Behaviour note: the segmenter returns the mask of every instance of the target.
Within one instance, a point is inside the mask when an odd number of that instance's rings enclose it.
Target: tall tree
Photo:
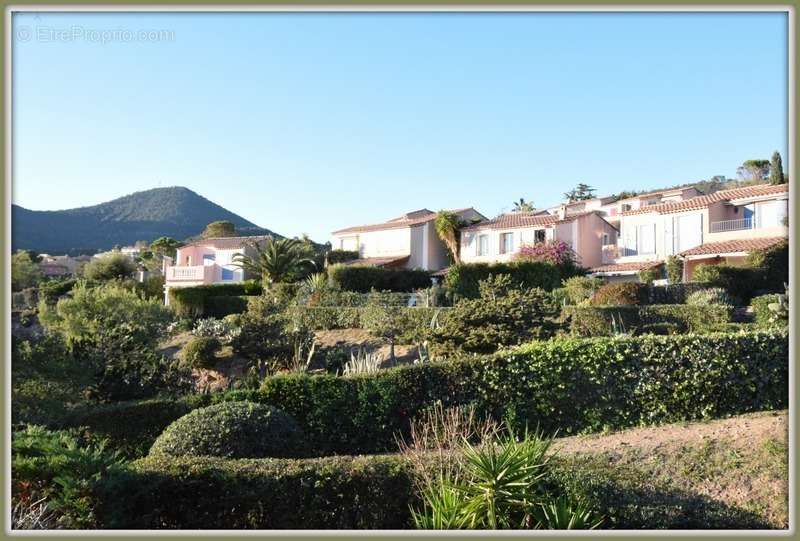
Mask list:
[[[202,235],[205,238],[210,238],[231,237],[236,236],[235,226],[232,222],[223,220],[210,223],[207,225]]]
[[[445,244],[451,254],[454,263],[460,263],[459,244],[459,234],[460,228],[464,226],[465,222],[456,214],[445,210],[440,210],[437,214],[435,221],[435,226],[438,236]]]
[[[150,245],[150,250],[155,254],[162,256],[168,256],[174,258],[176,255],[176,250],[184,244],[171,237],[163,236],[153,241]]]
[[[521,198],[513,203],[513,212],[531,212],[535,210],[533,201],[527,201],[523,198]]]
[[[237,254],[234,258],[235,264],[244,270],[261,276],[263,285],[267,286],[274,283],[292,282],[302,276],[307,270],[315,266],[313,260],[307,257],[302,241],[298,239],[276,239],[272,237],[268,237],[262,246],[254,242],[249,245],[255,251],[255,255]]]
[[[592,199],[596,190],[590,186],[584,183],[579,183],[577,186],[568,192],[564,193],[564,197],[568,202],[572,202]]]
[[[11,273],[12,291],[18,291],[36,285],[43,277],[41,270],[38,264],[28,251],[20,251],[15,252],[11,259]]]
[[[758,159],[753,159],[747,160],[737,168],[737,175],[741,180],[762,181],[766,179],[770,171],[770,163],[768,160]]]
[[[777,185],[786,183],[782,166],[782,161],[780,153],[776,150],[773,154],[771,159],[770,168],[769,180],[770,184]]]

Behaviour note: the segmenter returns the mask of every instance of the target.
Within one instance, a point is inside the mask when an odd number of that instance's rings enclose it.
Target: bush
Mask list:
[[[223,343],[230,343],[240,332],[241,321],[238,315],[234,314],[221,319],[208,318],[197,320],[194,325],[191,332],[194,336],[203,337],[213,337],[218,339]]]
[[[657,265],[659,266],[650,267],[639,271],[637,274],[638,279],[643,283],[650,285],[656,280],[662,279],[664,271],[663,265]]]
[[[683,276],[684,264],[682,259],[676,256],[668,256],[665,263],[666,271],[669,284],[679,284],[683,282]]]
[[[52,431],[40,426],[30,426],[12,433],[12,478],[11,487],[13,503],[45,501],[48,510],[55,514],[58,525],[62,528],[96,528],[98,524],[94,512],[95,502],[93,491],[104,477],[121,471],[123,467],[122,460],[115,454],[107,450],[104,442],[88,439],[78,431]]]
[[[764,289],[766,284],[764,271],[758,268],[740,267],[725,265],[717,265],[701,264],[696,267],[692,276],[692,281],[706,283],[714,287],[718,287],[727,290],[731,296],[747,304],[756,292]]]
[[[770,291],[778,292],[783,291],[783,283],[789,283],[789,248],[788,239],[766,249],[754,251],[749,253],[746,259],[746,264],[751,267],[762,269],[764,276],[765,287]]]
[[[292,457],[304,451],[302,447],[302,432],[293,418],[277,408],[243,401],[239,402],[225,402],[192,411],[174,422],[156,439],[150,451],[150,455],[167,455],[175,457],[196,456],[209,456],[235,458]]]
[[[649,285],[647,288],[647,304],[685,304],[687,298],[691,293],[709,288],[709,284],[692,282],[690,283],[682,283],[662,285]]]
[[[43,282],[39,285],[38,298],[40,302],[43,301],[49,305],[55,304],[60,298],[68,294],[76,284],[78,280],[71,278],[63,279],[48,280]]]
[[[444,284],[450,295],[454,299],[479,297],[479,282],[487,278],[491,275],[508,275],[517,287],[532,288],[539,288],[549,291],[559,287],[563,280],[582,273],[580,269],[571,265],[559,266],[545,262],[524,260],[507,263],[462,263],[454,265],[449,268],[444,280]]]
[[[686,300],[686,305],[697,306],[724,305],[733,306],[737,304],[731,297],[725,289],[719,288],[710,288],[698,291],[697,291],[689,295]]]
[[[609,283],[599,288],[591,299],[590,304],[597,306],[624,305],[638,305],[647,303],[647,288],[643,284],[627,282],[620,282],[616,283]]]
[[[219,297],[248,297],[260,295],[264,292],[258,283],[251,281],[245,281],[240,283],[226,284],[218,284],[177,288],[170,288],[169,293],[170,305],[179,317],[199,317],[204,316],[223,317],[231,313],[237,313],[244,310],[242,303],[247,302],[240,299],[232,301],[223,300]],[[209,298],[215,299],[209,302]]]
[[[430,287],[431,283],[429,272],[421,269],[387,268],[360,266],[330,265],[328,269],[328,275],[330,280],[339,286],[342,290],[366,293],[372,290],[382,291],[411,292],[418,289]]]
[[[83,277],[89,280],[98,281],[120,280],[132,278],[136,270],[136,265],[133,260],[129,257],[120,253],[112,253],[107,255],[94,258],[85,265],[83,269]]]
[[[465,299],[457,302],[440,326],[431,333],[431,341],[437,355],[459,353],[491,353],[501,347],[517,345],[533,339],[548,338],[555,330],[553,319],[558,312],[551,296],[541,289],[518,289],[514,287],[510,275],[496,275],[480,282],[480,297],[476,299]]]
[[[221,318],[233,314],[241,314],[247,310],[249,300],[254,297],[249,296],[208,296],[204,301],[203,313],[206,317]]]
[[[192,368],[213,368],[216,362],[216,354],[221,348],[221,342],[216,337],[196,336],[188,341],[181,350],[181,355],[182,361]]]
[[[191,395],[178,398],[158,398],[135,401],[123,401],[105,405],[87,405],[67,412],[55,426],[61,428],[73,428],[80,427],[91,436],[108,441],[108,446],[130,458],[140,457],[146,455],[156,438],[174,421],[195,409],[209,404],[209,395]]]
[[[444,407],[473,404],[477,414],[511,419],[515,427],[538,426],[546,433],[574,433],[706,418],[788,407],[788,332],[774,330],[726,334],[581,339],[565,338],[533,343],[510,352],[452,362],[428,363],[390,369],[375,374],[343,378],[330,375],[280,375],[266,378],[260,390],[237,390],[210,396],[216,402],[249,400],[279,408],[295,418],[307,437],[307,448],[320,455],[333,453],[348,454],[383,452],[396,449],[395,434],[408,435],[410,419],[440,401]],[[123,408],[113,417],[90,408],[79,424],[105,427],[103,433],[114,432],[113,441],[133,441],[140,445],[148,438],[149,424],[133,404]],[[174,412],[161,403],[161,420]]]
[[[327,260],[329,265],[335,265],[333,264],[343,263],[354,260],[359,259],[360,255],[358,251],[353,251],[343,250],[335,249],[337,250],[332,250],[327,253]]]
[[[770,308],[770,305],[775,305],[780,304],[783,295],[777,294],[768,294],[753,298],[751,302],[755,323],[761,326],[767,326],[775,324],[780,324],[784,325],[788,323],[788,310],[784,311],[777,311]]]
[[[567,296],[572,304],[580,304],[591,299],[595,292],[605,284],[605,280],[601,278],[595,278],[583,276],[574,276],[564,281],[564,288]]]
[[[650,305],[648,306],[567,306],[562,309],[562,320],[568,321],[571,333],[575,336],[589,337],[606,336],[620,333],[631,334],[646,332],[654,329],[650,325],[671,324],[681,332],[707,332],[716,325],[729,322],[732,310],[730,305]]]

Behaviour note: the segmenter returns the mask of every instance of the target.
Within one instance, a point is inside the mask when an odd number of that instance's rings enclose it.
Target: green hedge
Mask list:
[[[537,426],[548,432],[574,433],[665,422],[718,417],[755,411],[786,408],[788,401],[788,334],[784,329],[744,333],[623,338],[561,339],[533,343],[507,353],[448,362],[414,365],[354,377],[283,375],[267,378],[260,390],[234,391],[212,395],[212,400],[250,400],[279,407],[294,417],[305,432],[311,451],[320,455],[382,452],[395,449],[395,433],[406,433],[411,418],[440,400],[445,406],[473,403],[480,412],[508,418],[518,427]],[[79,424],[112,438],[114,446],[121,442],[138,449],[148,448],[161,429],[186,411],[161,403],[156,411],[138,410],[135,404],[126,406],[135,412],[87,412]],[[160,419],[153,428],[151,417]]]
[[[573,335],[582,337],[607,336],[614,334],[614,325],[618,326],[617,331],[635,334],[647,331],[651,326],[668,325],[678,332],[705,332],[731,320],[732,307],[721,305],[700,306],[682,305],[646,305],[644,306],[565,306],[562,310],[562,320],[569,322],[569,328]]]
[[[550,291],[560,287],[564,279],[581,274],[581,269],[573,266],[558,266],[550,263],[535,261],[517,261],[508,263],[462,263],[451,266],[445,276],[444,284],[452,296],[456,298],[475,298],[479,297],[478,282],[485,279],[491,275],[509,275],[515,284],[526,287],[537,287]]]
[[[778,320],[770,309],[769,311],[769,305],[773,303],[778,303],[781,296],[780,294],[768,294],[753,298],[751,301],[751,305],[755,321],[758,325],[767,326]]]
[[[222,317],[227,314],[236,312],[226,311],[243,306],[241,301],[222,301],[222,297],[232,297],[255,296],[263,294],[260,284],[250,281],[229,284],[220,284],[175,288],[169,288],[169,295],[170,305],[179,316],[188,317],[212,316],[212,311],[228,312],[216,317]]]
[[[112,478],[99,492],[98,514],[105,528],[148,529],[395,529],[411,527],[409,505],[415,502],[409,466],[398,457],[372,456],[368,457],[332,457],[304,460],[256,459],[231,460],[210,458],[178,459],[151,457],[135,462],[130,470]]]
[[[703,282],[713,287],[720,287],[725,289],[745,306],[749,303],[750,299],[760,291],[774,287],[782,287],[782,283],[771,286],[766,282],[766,272],[760,268],[741,267],[719,264],[721,265],[699,264],[695,269],[691,280],[697,282]]]
[[[367,308],[361,307],[345,306],[341,307],[298,307],[292,308],[306,323],[309,327],[315,330],[322,330],[356,328],[363,328],[362,315]],[[449,308],[425,307],[389,307],[385,310],[397,311],[402,309],[412,316],[408,319],[413,327],[428,326],[435,314],[439,313],[440,321],[448,312]],[[413,331],[410,327],[407,331]]]
[[[213,317],[219,319],[231,314],[240,314],[246,311],[248,307],[248,300],[254,296],[210,296],[205,299],[203,312],[205,317]]]
[[[707,283],[693,282],[689,283],[679,283],[663,285],[649,285],[647,290],[648,304],[684,304],[688,296],[697,291],[707,289],[713,286]]]
[[[194,395],[176,399],[172,398],[160,398],[137,401],[118,402],[114,404],[84,407],[68,412],[58,424],[56,428],[87,427],[90,433],[100,437],[109,439],[111,446],[130,457],[137,457],[145,455],[154,441],[168,425],[180,417],[199,407],[207,405],[210,401],[208,396]]]
[[[431,286],[430,272],[421,269],[387,268],[352,265],[353,266],[337,265],[328,266],[328,276],[344,290],[367,293],[373,290],[380,291],[411,292],[418,289],[424,289]]]

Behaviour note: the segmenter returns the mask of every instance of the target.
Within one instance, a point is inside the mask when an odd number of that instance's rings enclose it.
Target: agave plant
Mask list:
[[[595,529],[602,525],[604,519],[598,516],[589,504],[582,500],[575,500],[563,494],[557,498],[538,504],[533,512],[533,517],[537,523],[537,528],[550,529]]]
[[[343,370],[343,375],[367,374],[376,373],[380,370],[380,366],[383,361],[383,357],[376,352],[370,352],[363,348],[359,348],[356,350],[351,351],[351,360],[345,363]]]
[[[268,285],[274,283],[279,283],[293,280],[299,275],[310,268],[314,268],[315,264],[313,260],[307,256],[305,245],[301,240],[285,238],[279,239],[268,237],[262,245],[258,243],[250,243],[249,245],[255,252],[254,256],[241,253],[234,256],[233,260],[235,265],[248,272],[261,276],[263,284]]]

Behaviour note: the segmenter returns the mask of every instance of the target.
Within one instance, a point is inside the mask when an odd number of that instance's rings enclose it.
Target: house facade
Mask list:
[[[684,280],[690,280],[694,269],[699,263],[742,263],[749,250],[780,241],[788,236],[788,185],[773,185],[764,184],[720,191],[707,195],[696,195],[696,191],[686,191],[677,198],[626,210],[620,214],[619,240],[606,259],[613,259],[612,263],[593,268],[591,274],[612,279],[632,280],[640,270],[659,264],[671,256],[678,256],[684,259]]]
[[[202,239],[185,245],[177,250],[175,258],[164,257],[163,270],[165,278],[165,302],[169,304],[169,290],[172,288],[216,284],[237,283],[249,278],[241,267],[236,265],[235,257],[239,254],[254,255],[255,251],[252,245],[265,243],[269,236],[252,236],[250,237],[231,237]]]
[[[566,243],[575,253],[579,264],[590,267],[602,264],[603,246],[617,244],[617,230],[605,219],[599,209],[587,211],[569,213],[567,205],[563,205],[553,214],[535,212],[519,212],[502,214],[495,218],[464,228],[461,233],[460,258],[464,263],[488,262],[500,262],[512,260],[523,246],[558,241]]]
[[[439,238],[434,225],[436,213],[427,209],[420,209],[382,223],[350,227],[332,232],[332,248],[359,252],[359,259],[346,263],[389,267],[417,268],[432,271],[438,271],[448,266],[450,262],[446,246]],[[450,210],[466,222],[487,219],[473,208]]]

